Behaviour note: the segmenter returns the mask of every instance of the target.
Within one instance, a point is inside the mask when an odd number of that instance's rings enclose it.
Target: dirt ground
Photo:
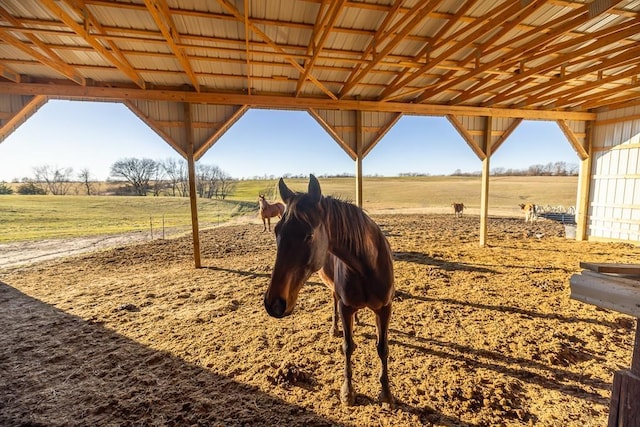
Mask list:
[[[0,426],[179,426],[328,425],[387,426],[606,426],[613,372],[630,366],[635,321],[630,317],[570,299],[569,277],[580,270],[579,261],[633,263],[640,259],[640,248],[629,244],[576,242],[565,238],[563,225],[544,220],[531,225],[518,218],[490,218],[488,246],[480,248],[478,216],[372,214],[389,238],[395,257],[396,294],[390,332],[390,377],[397,404],[394,409],[377,403],[379,364],[375,350],[374,316],[362,311],[354,332],[357,348],[353,358],[356,406],[344,408],[339,401],[343,364],[340,339],[330,336],[331,296],[316,276],[304,287],[293,315],[284,319],[269,318],[261,304],[275,256],[275,238],[256,221],[201,231],[203,269],[195,269],[190,236],[120,246],[103,251],[0,268]]]

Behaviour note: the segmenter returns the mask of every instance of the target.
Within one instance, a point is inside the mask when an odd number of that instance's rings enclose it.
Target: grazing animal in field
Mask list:
[[[278,202],[271,204],[267,202],[264,195],[260,194],[258,199],[260,210],[260,215],[262,219],[264,228],[263,227],[263,231],[267,231],[267,223],[270,232],[271,231],[270,224],[270,218],[275,217],[281,218],[284,212],[285,207],[282,203]]]
[[[353,338],[354,314],[362,308],[369,308],[375,313],[377,332],[377,352],[381,362],[381,372],[379,378],[381,386],[380,400],[393,406],[394,402],[390,389],[387,364],[388,356],[388,332],[394,289],[394,279],[392,253],[388,242],[378,225],[365,214],[362,209],[350,203],[322,195],[320,185],[315,176],[311,175],[307,193],[296,193],[289,189],[281,178],[279,182],[280,194],[286,205],[285,214],[275,227],[277,247],[276,258],[269,285],[264,297],[265,308],[269,315],[280,318],[290,315],[294,309],[300,289],[314,272],[318,272],[323,282],[333,292],[334,304],[340,317],[343,329],[344,379],[340,395],[342,403],[350,406],[355,403],[355,393],[352,383],[352,372],[351,357],[356,347]]]
[[[536,218],[537,213],[537,209],[536,205],[531,203],[526,203],[528,204],[519,204],[520,207],[522,212],[524,212],[525,218],[525,222],[534,222]]]
[[[458,217],[462,217],[463,213],[463,211],[465,207],[463,203],[457,203],[453,202],[452,205],[454,212],[455,216]]]

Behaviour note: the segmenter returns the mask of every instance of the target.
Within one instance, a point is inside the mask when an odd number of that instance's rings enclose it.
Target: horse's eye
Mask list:
[[[313,240],[313,233],[310,233],[306,235],[304,239],[305,242],[311,242],[309,241]]]

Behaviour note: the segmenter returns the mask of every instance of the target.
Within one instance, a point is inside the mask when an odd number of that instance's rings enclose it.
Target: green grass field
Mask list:
[[[0,243],[118,233],[143,230],[167,228],[189,230],[191,222],[189,198],[165,197],[101,196],[29,196],[15,195],[0,195]],[[411,177],[365,178],[363,183],[364,209],[370,211],[422,210],[432,212],[449,212],[451,202],[463,202],[467,208],[466,213],[473,215],[479,212],[481,183],[479,177]],[[576,198],[577,177],[495,177],[490,180],[489,214],[498,215],[519,215],[518,203],[529,201],[544,206],[574,206]],[[235,192],[225,201],[198,199],[198,215],[200,228],[205,228],[238,216],[249,215],[257,217],[258,208],[257,201],[258,194],[265,194],[270,201],[277,200],[277,180],[246,180],[238,182]],[[351,201],[355,200],[355,178],[320,179],[323,193]],[[307,179],[285,180],[290,188],[297,191],[306,191]]]

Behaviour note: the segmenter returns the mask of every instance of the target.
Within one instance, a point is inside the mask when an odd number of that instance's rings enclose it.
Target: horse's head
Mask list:
[[[269,286],[264,297],[264,304],[269,315],[279,318],[291,314],[296,302],[298,294],[302,286],[312,274],[323,267],[328,255],[329,237],[324,224],[323,210],[321,205],[322,195],[318,180],[311,174],[307,193],[296,193],[290,190],[280,178],[279,185],[280,194],[286,205],[286,209],[283,219],[279,221],[275,228],[277,247],[277,254]]]

